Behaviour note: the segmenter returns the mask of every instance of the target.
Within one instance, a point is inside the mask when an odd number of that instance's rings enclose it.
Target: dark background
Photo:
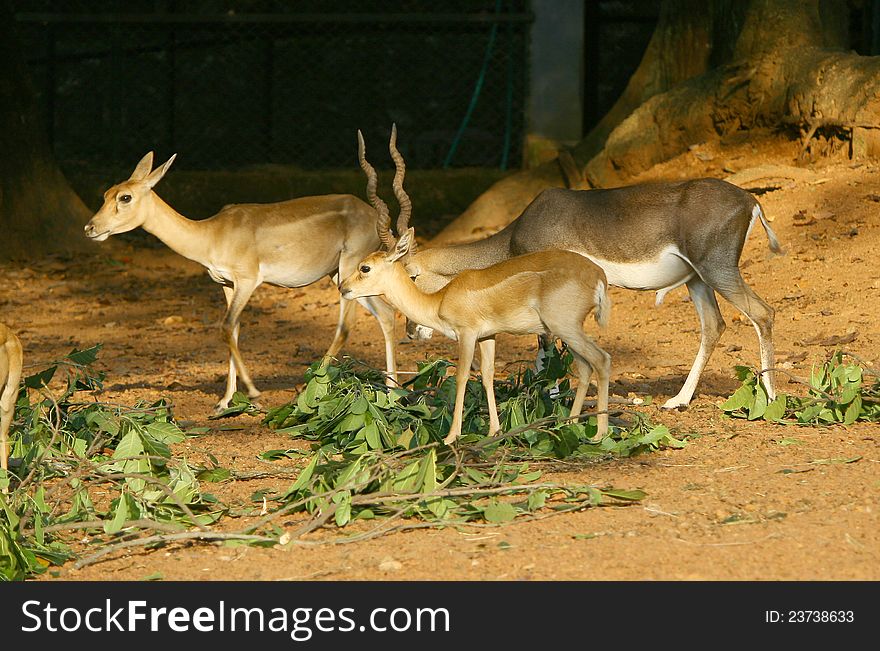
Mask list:
[[[401,146],[410,168],[471,167],[518,168],[522,163],[529,75],[529,33],[533,18],[529,0],[447,0],[443,2],[362,0],[300,1],[199,0],[191,3],[162,0],[14,0],[13,6],[32,81],[54,153],[63,167],[101,168],[138,160],[148,148],[160,155],[182,152],[177,168],[231,170],[263,163],[292,164],[309,170],[351,166],[353,131],[363,129],[368,142],[384,142],[392,120],[407,137]],[[584,127],[588,130],[614,102],[640,60],[656,20],[659,2],[587,2],[585,26]],[[479,84],[480,89],[459,143],[453,145]]]
[[[155,149],[160,156],[181,151],[178,168],[230,171],[257,164],[276,163],[311,169],[351,168],[353,132],[360,127],[369,142],[385,142],[391,121],[407,136],[400,145],[410,168],[475,167],[520,168],[528,117],[530,30],[534,18],[530,0],[296,0],[199,0],[184,2],[166,0],[12,0],[19,33],[53,151],[63,168],[108,168],[138,160],[146,150]],[[583,133],[587,133],[614,103],[641,59],[659,14],[659,0],[584,0]],[[880,54],[880,1],[851,1],[852,48],[862,54]]]

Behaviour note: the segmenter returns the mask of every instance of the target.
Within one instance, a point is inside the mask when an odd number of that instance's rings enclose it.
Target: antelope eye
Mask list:
[[[367,265],[362,265],[360,268],[360,272],[365,274],[370,272],[371,268]]]
[[[124,194],[119,196],[119,201],[123,203],[129,203],[133,197],[129,194]]]

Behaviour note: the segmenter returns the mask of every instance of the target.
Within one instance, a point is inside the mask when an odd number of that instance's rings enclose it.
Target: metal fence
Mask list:
[[[120,0],[109,1],[13,0],[18,30],[52,148],[60,162],[100,165],[134,162],[146,151],[179,152],[178,166],[199,169],[232,169],[263,163],[295,164],[304,168],[351,167],[355,157],[355,130],[361,128],[374,151],[384,147],[392,121],[399,125],[403,153],[411,167],[478,166],[504,167],[520,165],[524,131],[530,13],[528,0],[381,1],[377,0],[224,1]],[[376,154],[376,163],[387,164],[387,157]]]

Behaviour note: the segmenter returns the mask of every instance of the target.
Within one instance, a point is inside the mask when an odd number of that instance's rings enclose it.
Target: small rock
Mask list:
[[[165,318],[161,323],[166,326],[179,325],[183,323],[183,317],[179,315],[173,315]]]
[[[403,566],[400,562],[390,557],[385,557],[380,563],[378,567],[379,571],[390,572],[395,572],[401,570]]]

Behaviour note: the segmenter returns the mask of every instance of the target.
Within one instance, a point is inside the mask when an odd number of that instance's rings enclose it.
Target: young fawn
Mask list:
[[[16,398],[18,394],[22,368],[22,349],[20,341],[12,331],[7,328],[4,324],[0,323],[0,466],[4,471],[8,471],[8,435],[14,414]]]
[[[463,272],[438,291],[429,294],[419,290],[401,262],[415,246],[414,229],[410,228],[396,242],[390,232],[390,218],[386,204],[379,200],[373,203],[380,216],[377,222],[381,241],[394,245],[367,256],[339,287],[344,299],[380,296],[411,320],[432,328],[459,342],[456,395],[453,420],[445,443],[452,444],[461,434],[465,390],[476,344],[480,344],[482,381],[486,392],[490,419],[490,436],[500,431],[493,385],[494,375],[495,335],[499,333],[553,335],[566,343],[573,356],[579,382],[570,415],[577,418],[581,411],[593,369],[598,375],[598,439],[606,434],[608,425],[608,392],[611,357],[584,334],[584,319],[593,311],[600,326],[606,326],[610,312],[606,276],[600,267],[578,254],[560,250],[548,250],[515,257],[484,269]],[[395,194],[409,203],[402,185],[405,168],[395,142],[396,134],[393,130],[390,148],[397,167],[394,185]],[[359,155],[370,184],[375,171],[366,163],[363,139],[359,133]]]

